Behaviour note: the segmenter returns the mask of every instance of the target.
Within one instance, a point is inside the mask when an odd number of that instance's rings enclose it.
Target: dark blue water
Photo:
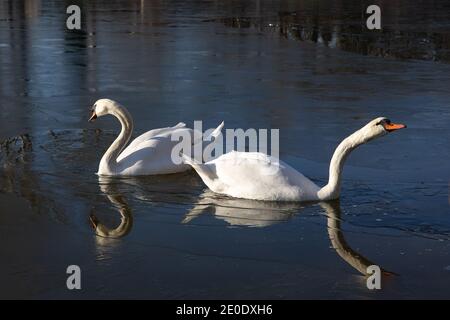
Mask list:
[[[83,14],[83,31],[70,33],[65,28],[65,2],[53,1],[0,1],[0,166],[0,298],[369,298],[449,298],[450,259],[449,130],[450,117],[449,12],[444,1],[418,4],[405,0],[382,6],[384,29],[376,35],[362,28],[365,3],[357,1],[243,1],[221,2],[79,1]],[[227,128],[280,128],[280,158],[322,185],[326,182],[331,153],[341,140],[373,118],[383,116],[407,124],[409,128],[367,144],[354,152],[346,163],[341,201],[323,204],[279,204],[232,199],[211,194],[194,172],[163,176],[99,180],[95,173],[101,156],[118,132],[118,124],[111,116],[88,125],[89,106],[100,97],[114,98],[128,107],[135,120],[136,133],[185,121],[191,127],[194,120],[203,120],[205,127],[214,127],[223,119]],[[357,268],[370,262],[399,275],[383,279],[381,290],[369,291],[364,277]],[[82,269],[82,291],[66,290],[66,268],[75,263]],[[89,221],[91,215],[115,233],[116,239],[96,237]]]

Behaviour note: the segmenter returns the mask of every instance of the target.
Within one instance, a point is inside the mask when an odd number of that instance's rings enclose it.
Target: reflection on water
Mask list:
[[[301,214],[301,209],[305,208],[305,204],[295,203],[281,203],[229,198],[206,191],[200,197],[194,208],[189,211],[185,216],[181,223],[191,223],[193,219],[204,213],[212,212],[215,218],[227,222],[230,226],[253,227],[265,227],[288,220],[295,214]],[[96,241],[100,245],[110,244],[104,238],[118,239],[125,236],[131,231],[133,223],[132,210],[122,194],[118,192],[116,185],[121,183],[117,178],[99,176],[99,182],[100,188],[120,215],[120,224],[114,228],[110,228],[98,221],[94,214],[90,214],[90,220],[94,228],[96,235],[103,238]],[[360,273],[366,276],[368,267],[376,264],[357,252],[346,242],[341,226],[341,210],[339,201],[318,203],[326,212],[328,233],[332,246],[341,258]],[[385,276],[393,274],[382,269]]]
[[[201,214],[212,213],[215,218],[225,221],[231,226],[264,227],[272,225],[276,223],[285,221],[292,217],[295,213],[303,207],[298,203],[285,203],[269,202],[230,198],[215,194],[208,190],[200,196],[200,200],[196,203],[195,207],[190,210],[183,219],[182,223],[189,223]]]
[[[339,201],[333,201],[331,202],[319,202],[320,206],[325,210],[327,217],[327,224],[328,234],[333,248],[335,249],[339,256],[351,266],[363,275],[367,275],[367,268],[372,265],[378,265],[380,264],[370,261],[351,247],[344,238],[344,234],[341,228],[341,223],[342,219],[341,214],[341,209]],[[394,273],[387,271],[380,267],[384,276],[394,275]]]
[[[267,227],[274,224],[286,221],[296,214],[302,214],[302,209],[313,204],[289,203],[282,203],[229,198],[214,194],[210,191],[206,191],[201,196],[195,207],[188,212],[181,223],[190,223],[201,214],[212,213],[216,219],[222,220],[231,226],[254,227]],[[341,258],[360,273],[367,277],[367,268],[372,265],[379,265],[369,260],[352,248],[344,238],[344,234],[341,228],[341,208],[338,200],[329,202],[319,202],[320,207],[324,209],[327,217],[327,228],[330,241],[333,247]],[[384,275],[392,275],[393,273],[382,269]]]
[[[112,178],[103,176],[99,176],[99,183],[101,191],[104,193],[114,207],[116,208],[120,215],[120,224],[114,228],[110,228],[101,223],[95,215],[94,213],[91,213],[89,217],[93,228],[96,234],[101,237],[110,238],[120,238],[124,236],[129,233],[132,227],[133,221],[132,211],[130,207],[127,203],[125,198],[119,193],[115,187],[115,183],[119,183]]]
[[[450,62],[450,7],[448,2],[442,1],[438,3],[426,3],[422,6],[416,7],[409,1],[395,1],[395,8],[388,2],[380,4],[382,16],[382,30],[368,30],[365,24],[369,15],[365,14],[366,6],[359,1],[338,1],[322,0],[320,1],[309,1],[287,2],[286,7],[277,14],[269,13],[265,16],[260,12],[255,16],[239,16],[225,17],[214,20],[233,28],[253,28],[259,32],[278,34],[282,37],[295,40],[312,42],[320,46],[339,49],[360,54],[367,55],[405,59],[414,59]]]

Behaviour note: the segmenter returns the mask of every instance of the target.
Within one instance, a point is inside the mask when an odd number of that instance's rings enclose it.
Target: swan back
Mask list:
[[[212,191],[238,198],[273,201],[299,201],[299,199],[305,201],[314,200],[319,189],[314,183],[302,174],[283,162],[265,154],[256,152],[240,152],[232,151],[204,164],[196,164],[192,165],[202,178],[205,183]]]

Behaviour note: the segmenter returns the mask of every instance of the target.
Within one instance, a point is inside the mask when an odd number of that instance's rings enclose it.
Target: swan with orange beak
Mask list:
[[[313,201],[330,200],[339,198],[343,166],[348,155],[357,147],[374,139],[406,127],[406,125],[394,123],[384,117],[380,117],[373,120],[343,140],[336,149],[332,157],[329,168],[329,179],[327,184],[321,188],[301,173],[282,161],[262,153],[256,152],[240,152],[232,151],[206,163],[199,163],[185,155],[183,156],[184,162],[190,165],[195,169],[209,189],[217,193],[239,198],[270,201]]]

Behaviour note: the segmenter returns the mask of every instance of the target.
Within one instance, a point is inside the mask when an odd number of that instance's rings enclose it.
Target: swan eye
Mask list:
[[[384,119],[380,120],[377,124],[376,122],[376,125],[385,124],[391,124],[391,123],[390,119]]]

